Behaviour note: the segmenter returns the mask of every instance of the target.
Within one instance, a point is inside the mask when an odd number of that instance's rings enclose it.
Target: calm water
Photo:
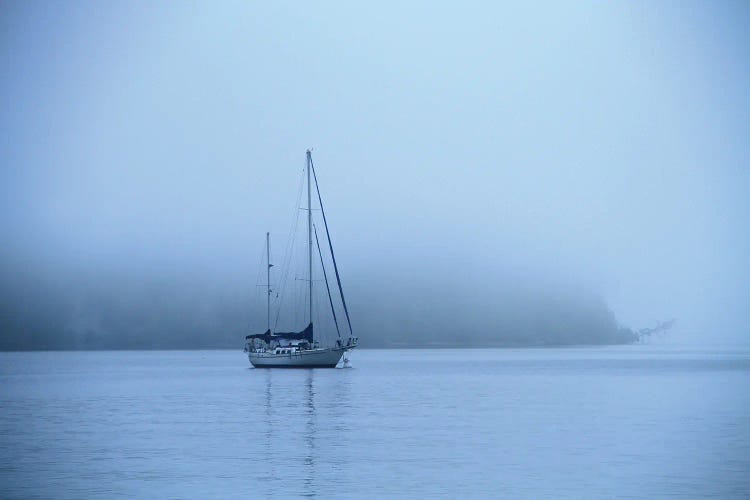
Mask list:
[[[242,351],[0,353],[0,497],[76,498],[129,496],[166,498],[295,495],[330,497],[436,496],[575,497],[750,497],[750,352],[690,351],[638,345],[624,348],[359,351],[351,355],[353,368],[332,370],[251,370]]]

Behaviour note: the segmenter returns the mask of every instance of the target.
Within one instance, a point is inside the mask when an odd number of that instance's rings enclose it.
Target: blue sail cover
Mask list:
[[[249,335],[245,336],[246,340],[254,339],[258,339],[262,340],[266,342],[269,342],[272,336],[270,330],[270,329],[265,332],[265,333],[261,334],[257,334]]]
[[[285,339],[288,340],[306,340],[311,343],[313,343],[313,325],[311,322],[305,329],[300,332],[292,332],[282,333],[278,332],[273,334],[268,330],[262,334],[247,335],[245,340],[255,339],[259,339],[265,342],[269,343],[273,340]]]

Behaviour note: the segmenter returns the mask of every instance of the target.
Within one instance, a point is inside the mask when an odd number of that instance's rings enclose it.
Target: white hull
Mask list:
[[[302,368],[325,367],[334,368],[338,363],[346,350],[345,348],[327,348],[323,349],[304,350],[285,354],[277,354],[270,352],[251,352],[247,354],[250,362],[254,367],[261,368],[269,368],[273,367],[286,368],[293,368],[297,367]]]

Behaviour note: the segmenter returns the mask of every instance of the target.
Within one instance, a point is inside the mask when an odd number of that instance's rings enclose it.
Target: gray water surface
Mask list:
[[[352,369],[261,370],[249,368],[246,356],[238,351],[83,352],[0,353],[0,497],[77,498],[147,497],[174,498],[298,496],[343,497],[427,496],[472,497],[702,497],[747,498],[750,494],[750,351],[688,350],[650,346],[630,346],[617,348],[440,350],[364,350],[351,353]]]

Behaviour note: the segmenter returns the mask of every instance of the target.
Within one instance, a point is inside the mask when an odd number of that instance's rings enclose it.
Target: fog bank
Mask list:
[[[313,151],[355,327],[364,345],[444,343],[527,344],[621,342],[620,325],[637,329],[674,316],[679,322],[672,339],[708,344],[746,340],[750,243],[750,92],[750,10],[745,2],[685,2],[651,4],[551,3],[390,4],[204,3],[169,4],[24,2],[4,5],[0,14],[0,329],[3,348],[61,348],[235,346],[249,330],[264,327],[263,305],[254,300],[265,231],[272,232],[274,258],[280,260],[307,147]]]

